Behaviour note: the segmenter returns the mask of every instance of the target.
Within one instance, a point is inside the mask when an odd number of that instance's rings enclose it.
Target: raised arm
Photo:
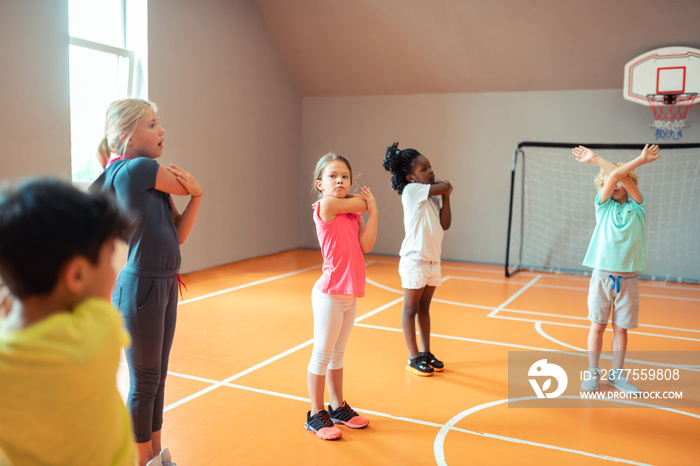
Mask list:
[[[638,167],[644,164],[653,162],[659,158],[659,145],[654,145],[650,146],[646,143],[640,155],[634,159],[616,168],[610,173],[603,189],[609,188],[608,198],[618,181],[622,181],[629,196],[638,204],[642,204],[642,196],[636,184],[628,177],[629,173]],[[600,193],[602,198],[604,193]],[[623,180],[629,180],[628,183]],[[631,186],[627,187],[629,183]]]
[[[613,179],[612,175],[618,168],[622,168],[604,159],[596,154],[590,149],[583,146],[579,146],[572,149],[572,152],[575,156],[577,161],[583,163],[591,163],[598,166],[605,171],[608,175],[606,183],[601,190],[600,199],[601,203],[606,202],[610,197],[618,181],[622,183],[629,196],[633,198],[637,203],[641,203],[642,200],[640,191],[634,181],[627,176],[634,168],[628,170],[622,175],[623,171],[618,172]],[[651,146],[656,148],[656,152],[658,152],[658,146]],[[646,145],[643,151],[648,149]]]
[[[361,189],[361,199],[365,202],[369,217],[366,225],[362,218],[359,219],[360,223],[359,240],[363,253],[368,253],[372,250],[376,240],[378,228],[378,212],[376,200],[372,194],[369,188],[363,186]]]
[[[450,195],[453,188],[451,184],[445,180],[440,183],[445,183],[449,186],[449,190],[446,193],[442,194],[442,207],[440,211],[440,222],[443,230],[448,230],[451,225],[451,218]]]
[[[164,171],[175,178],[181,188],[185,190],[185,194],[191,194],[190,200],[184,211],[180,214],[172,198],[170,200],[173,211],[173,221],[177,231],[180,244],[184,244],[191,232],[197,217],[203,194],[203,190],[195,178],[188,172],[172,164]]]

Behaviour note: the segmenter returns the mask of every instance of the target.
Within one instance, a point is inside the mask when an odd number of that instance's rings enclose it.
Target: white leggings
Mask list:
[[[347,342],[354,323],[356,312],[356,297],[351,295],[330,295],[319,291],[314,287],[311,297],[314,317],[314,343],[312,355],[308,367],[308,371],[316,375],[326,375],[327,369],[335,370],[343,367],[343,358]]]

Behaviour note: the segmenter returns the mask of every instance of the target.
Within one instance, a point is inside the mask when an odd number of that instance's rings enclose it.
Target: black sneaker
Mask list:
[[[427,362],[435,371],[440,372],[444,370],[444,366],[443,362],[435,358],[435,356],[430,352],[421,352],[420,356],[425,357]]]
[[[311,411],[307,411],[307,419],[304,426],[307,431],[316,433],[317,437],[321,439],[328,440],[338,439],[338,438],[342,437],[342,431],[335,426],[327,411],[322,409],[315,415],[311,416]]]
[[[329,404],[328,410],[331,420],[336,423],[340,423],[351,428],[361,428],[366,427],[369,423],[369,419],[360,415],[356,412],[344,401],[342,406],[334,410]]]
[[[407,371],[419,376],[432,376],[434,369],[430,365],[427,360],[424,356],[419,356],[413,359],[408,359],[407,364],[405,368]]]

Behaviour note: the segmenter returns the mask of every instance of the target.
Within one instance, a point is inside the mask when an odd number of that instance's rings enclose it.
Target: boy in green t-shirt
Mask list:
[[[115,276],[111,262],[117,238],[123,237],[128,221],[107,197],[84,194],[70,185],[49,179],[24,182],[15,189],[0,193],[0,278],[16,301],[11,307],[5,302],[0,319],[0,464],[21,465],[52,465],[79,464],[129,466],[135,465],[135,452],[128,413],[116,386],[116,375],[121,349],[129,340],[117,313],[106,300],[109,296]]]
[[[645,268],[646,252],[645,229],[644,225],[646,204],[637,184],[637,175],[634,169],[644,164],[655,161],[659,156],[659,146],[646,144],[638,157],[624,164],[612,164],[582,145],[571,150],[577,161],[583,163],[592,163],[599,166],[601,170],[595,181],[598,192],[595,203],[596,213],[596,226],[583,265],[593,268],[588,297],[589,318],[591,322],[587,343],[589,355],[589,368],[581,385],[583,391],[597,391],[601,376],[598,368],[604,333],[613,308],[613,366],[607,381],[607,385],[627,393],[639,393],[640,389],[627,379],[623,367],[628,340],[627,330],[638,327],[639,301],[638,281],[637,272]]]

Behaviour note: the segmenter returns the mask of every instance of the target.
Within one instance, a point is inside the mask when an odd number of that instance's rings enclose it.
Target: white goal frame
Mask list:
[[[628,144],[521,142],[514,148],[512,166],[505,267],[505,276],[509,277],[522,270],[568,273],[589,275],[591,271],[582,264],[595,224],[594,202],[596,191],[593,180],[600,169],[595,165],[577,163],[570,150],[582,144],[612,163],[626,162],[639,154],[644,144]],[[639,186],[647,204],[646,215],[647,268],[639,273],[641,278],[677,282],[700,283],[700,143],[660,144],[661,159],[638,168]]]

